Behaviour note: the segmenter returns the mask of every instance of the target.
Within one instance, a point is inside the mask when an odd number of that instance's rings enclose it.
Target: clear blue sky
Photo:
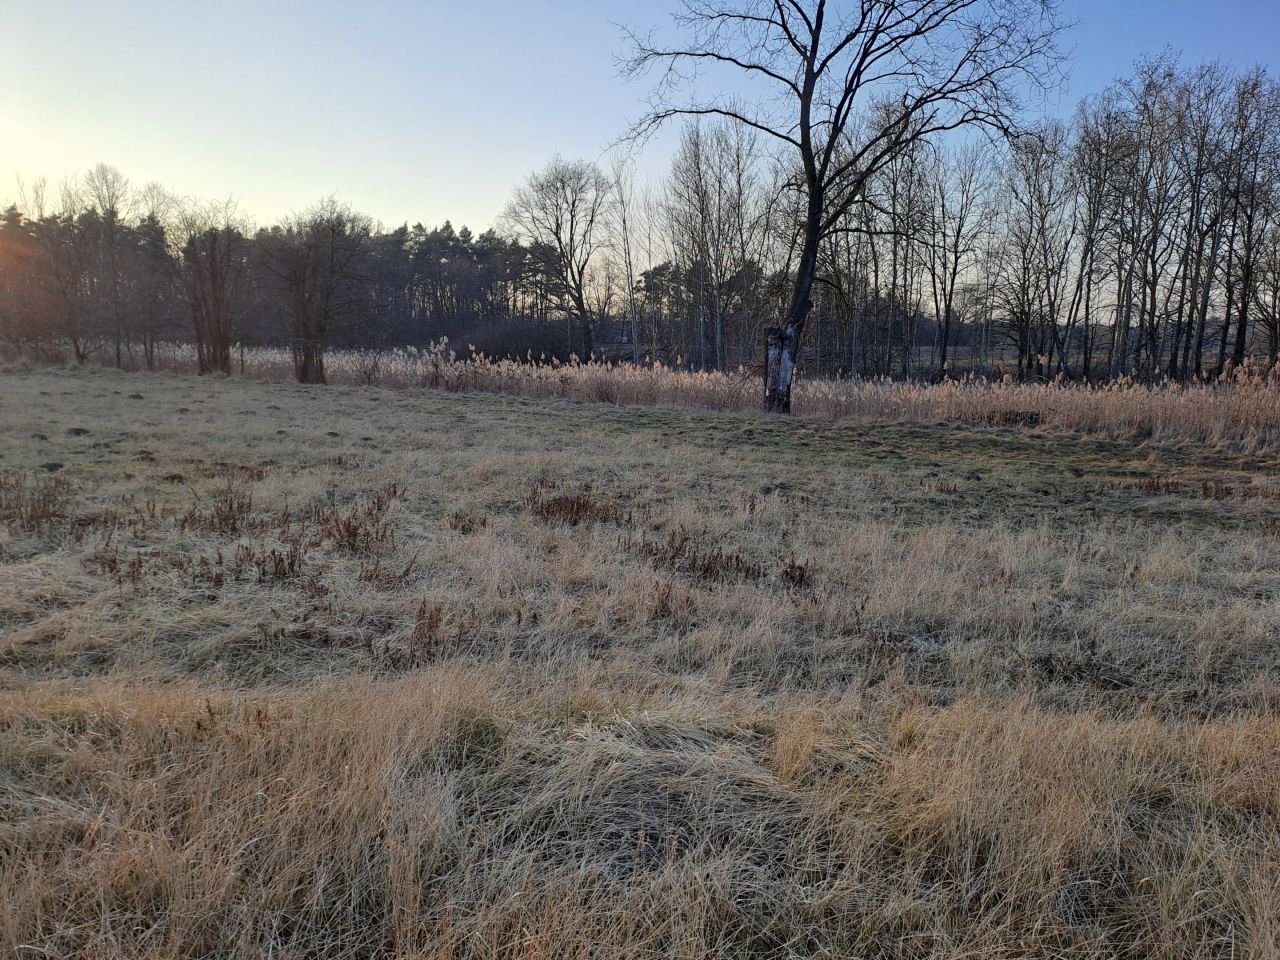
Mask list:
[[[513,185],[553,154],[597,158],[639,112],[645,88],[617,78],[614,58],[624,49],[615,22],[643,26],[663,23],[675,0],[439,0],[306,3],[280,0],[0,0],[0,203],[17,196],[16,178],[45,174],[52,184],[97,162],[112,163],[138,184],[155,179],[182,194],[237,197],[244,211],[263,222],[334,193],[387,224],[452,221],[483,229],[498,215]],[[1079,23],[1066,42],[1075,52],[1069,86],[1056,112],[1067,114],[1078,97],[1099,90],[1140,56],[1173,46],[1190,62],[1218,58],[1238,65],[1267,64],[1280,48],[1280,0],[1064,0],[1064,14]],[[663,170],[672,142],[668,135],[650,144],[641,159],[642,175]]]

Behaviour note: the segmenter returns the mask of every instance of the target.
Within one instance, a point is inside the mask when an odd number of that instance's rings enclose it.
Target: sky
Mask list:
[[[179,195],[236,199],[242,211],[262,224],[334,194],[388,226],[416,222],[487,228],[498,217],[513,187],[555,153],[607,162],[607,151],[642,111],[648,85],[620,78],[616,58],[626,50],[619,24],[645,29],[664,25],[678,0],[388,0],[302,3],[295,0],[0,0],[0,205],[17,198],[20,183],[42,175],[53,185],[100,162],[117,167],[136,185],[157,181]],[[1073,53],[1066,88],[1046,110],[1067,117],[1080,97],[1097,92],[1126,72],[1137,57],[1171,47],[1189,63],[1215,59],[1241,66],[1272,63],[1280,44],[1280,0],[1062,0],[1063,15],[1076,23],[1064,43]],[[672,153],[674,130],[651,141],[637,160],[641,177],[661,175]]]

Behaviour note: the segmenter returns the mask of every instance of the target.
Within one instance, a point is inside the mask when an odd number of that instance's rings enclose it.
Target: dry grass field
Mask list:
[[[0,373],[0,952],[17,957],[775,958],[1270,957],[1280,956],[1280,488],[1276,460],[1235,447],[1082,438],[1038,428],[770,419],[509,396],[62,370]]]
[[[1201,444],[1242,451],[1280,453],[1280,367],[1249,363],[1205,380],[1144,382],[1123,378],[1097,385],[1062,379],[1040,382],[970,376],[933,383],[886,379],[832,379],[801,377],[795,386],[794,409],[797,418],[821,422],[858,421],[994,426],[1031,426],[1095,438]],[[760,408],[762,380],[757,370],[701,371],[656,364],[637,365],[596,360],[585,362],[495,359],[470,351],[459,354],[443,339],[423,349],[331,350],[326,355],[326,376],[331,384],[507,394],[528,398],[596,401],[613,404],[755,415]],[[290,351],[277,347],[249,347],[235,350],[235,373],[249,380],[286,381],[295,376]],[[155,369],[172,373],[195,373],[198,365],[192,346],[166,343],[156,350]],[[39,366],[68,361],[61,349],[16,357]],[[107,364],[111,357],[99,354],[97,363]]]

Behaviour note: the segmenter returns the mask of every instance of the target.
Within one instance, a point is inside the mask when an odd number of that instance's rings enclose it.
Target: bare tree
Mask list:
[[[936,320],[937,368],[939,374],[946,374],[953,326],[957,319],[957,294],[960,283],[977,251],[985,213],[983,206],[987,190],[983,175],[983,158],[975,145],[957,152],[954,156],[938,151],[927,174],[932,203],[929,213],[930,241],[926,254]]]
[[[1078,194],[1075,205],[1077,234],[1075,257],[1075,281],[1064,339],[1068,347],[1060,354],[1059,372],[1069,374],[1070,348],[1073,330],[1081,323],[1079,370],[1086,379],[1092,375],[1101,324],[1092,322],[1100,290],[1105,284],[1108,274],[1104,243],[1114,221],[1110,197],[1122,148],[1116,131],[1119,119],[1112,103],[1106,98],[1081,103],[1077,112],[1071,160],[1073,180]]]
[[[1280,360],[1280,221],[1271,220],[1261,243],[1255,304],[1258,321],[1267,335],[1267,362],[1274,367]]]
[[[1250,308],[1255,301],[1259,280],[1259,258],[1269,222],[1275,211],[1276,193],[1276,172],[1280,164],[1280,139],[1275,135],[1280,122],[1280,87],[1260,68],[1243,77],[1237,88],[1237,121],[1242,130],[1239,162],[1236,166],[1236,181],[1233,199],[1235,219],[1234,232],[1238,242],[1235,259],[1236,272],[1228,278],[1237,308],[1231,364],[1238,367],[1245,361],[1249,331]],[[1228,336],[1224,330],[1223,350]]]
[[[0,337],[11,347],[33,347],[39,351],[55,343],[63,332],[57,323],[60,304],[51,280],[53,261],[42,233],[47,230],[43,214],[37,219],[27,220],[17,206],[10,206],[0,214]]]
[[[698,328],[695,350],[701,368],[729,366],[730,343],[729,318],[751,298],[750,269],[759,246],[759,236],[762,220],[758,172],[755,167],[756,137],[752,131],[725,123],[691,122],[682,132],[681,142],[666,184],[666,221],[672,256],[693,288],[689,293]]]
[[[1005,129],[1013,124],[1018,90],[1046,85],[1059,58],[1054,44],[1059,31],[1056,0],[861,0],[841,3],[813,0],[688,0],[676,20],[688,41],[672,47],[632,34],[635,49],[627,68],[633,75],[655,66],[664,71],[649,111],[634,130],[638,135],[677,115],[720,115],[761,132],[788,151],[799,171],[798,185],[804,197],[800,245],[787,311],[779,324],[768,326],[764,408],[788,413],[798,344],[811,303],[821,241],[860,199],[867,181],[908,144],[948,130],[974,125]],[[768,88],[754,105],[729,98],[676,99],[690,72],[702,67],[722,68]]]
[[[615,235],[613,245],[621,258],[622,280],[625,284],[625,301],[627,309],[628,329],[633,363],[640,363],[640,327],[639,323],[634,234],[636,230],[637,206],[635,202],[635,183],[634,170],[625,161],[617,160],[612,166],[611,171],[615,201],[613,209],[612,227]]]
[[[99,163],[83,176],[81,191],[82,202],[88,207],[80,216],[92,251],[91,288],[90,301],[99,317],[98,326],[113,338],[116,366],[122,366],[124,351],[129,348],[136,332],[132,328],[133,313],[129,308],[127,286],[129,251],[128,222],[133,212],[133,194],[127,179],[117,168]]]
[[[296,376],[299,383],[325,384],[324,355],[337,322],[351,315],[357,302],[352,290],[360,277],[360,262],[372,231],[371,220],[331,197],[260,237],[270,268],[280,283],[292,324],[291,346]]]
[[[101,321],[101,312],[93,299],[95,252],[88,231],[82,228],[82,203],[78,181],[69,179],[63,183],[60,193],[60,210],[42,217],[33,224],[33,234],[41,254],[41,267],[36,283],[42,292],[41,300],[50,314],[49,326],[57,338],[69,344],[77,363],[83,364],[102,347],[106,337]]]
[[[552,281],[551,296],[558,309],[578,321],[582,356],[587,359],[594,351],[595,312],[589,302],[590,271],[593,258],[607,239],[606,223],[613,200],[613,184],[597,166],[585,161],[566,161],[557,156],[516,190],[504,213],[505,222],[522,240],[541,253],[546,261],[543,265]]]
[[[190,311],[200,373],[231,373],[231,349],[234,339],[235,308],[245,271],[244,258],[246,250],[244,225],[233,201],[208,203],[186,202],[176,214],[176,237],[180,247],[180,286]]]

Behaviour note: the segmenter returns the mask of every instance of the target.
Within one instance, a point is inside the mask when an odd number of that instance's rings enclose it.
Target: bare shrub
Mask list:
[[[10,475],[0,475],[0,521],[6,522],[12,529],[27,532],[33,532],[51,524],[65,520],[73,492],[72,484],[64,477],[56,476],[35,481],[22,474]]]
[[[366,386],[376,386],[380,384],[383,376],[384,356],[382,351],[374,349],[352,351],[352,365],[359,384]]]
[[[309,521],[318,528],[323,539],[348,552],[357,553],[393,546],[395,542],[394,527],[384,519],[392,503],[403,494],[403,487],[393,481],[377,489],[345,510],[332,506],[315,508],[309,515]]]
[[[553,525],[575,526],[586,523],[609,522],[622,522],[623,515],[618,505],[611,499],[598,497],[588,487],[574,492],[562,492],[554,481],[543,479],[532,484],[522,503],[526,511]]]
[[[716,583],[739,580],[759,581],[766,575],[763,566],[738,552],[708,543],[705,534],[695,534],[682,527],[669,533],[665,539],[652,539],[644,534],[628,533],[619,538],[619,548],[648,559],[655,569],[683,573],[705,582]]]
[[[461,513],[454,511],[447,517],[448,528],[465,536],[485,528],[488,524],[488,518],[485,514],[469,513]]]
[[[252,511],[252,493],[229,481],[208,504],[193,504],[179,520],[179,529],[184,532],[195,531],[214,533],[233,534],[247,527]]]

